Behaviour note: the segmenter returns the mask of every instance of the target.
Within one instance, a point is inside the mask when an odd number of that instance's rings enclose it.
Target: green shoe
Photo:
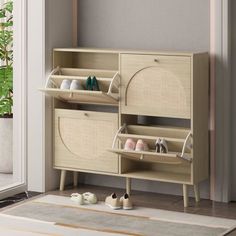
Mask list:
[[[95,76],[93,76],[91,84],[92,84],[92,90],[95,91],[100,91],[98,82]]]
[[[92,81],[91,76],[89,76],[86,81],[86,90],[93,90],[92,87]]]

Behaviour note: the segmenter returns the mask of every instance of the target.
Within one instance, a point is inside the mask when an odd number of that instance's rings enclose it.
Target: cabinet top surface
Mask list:
[[[206,54],[209,52],[195,52],[180,51],[182,52],[174,51],[167,51],[169,50],[164,51],[138,50],[119,49],[100,48],[83,48],[80,47],[76,48],[54,48],[54,52],[80,52],[103,53],[120,54],[124,53],[133,54],[158,54],[167,55],[186,56],[192,56],[196,54]]]

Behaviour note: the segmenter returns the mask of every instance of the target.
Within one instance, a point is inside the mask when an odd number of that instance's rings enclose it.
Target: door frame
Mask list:
[[[211,165],[211,199],[215,201],[228,202],[231,200],[231,156],[231,120],[230,116],[231,108],[231,58],[230,51],[231,47],[230,40],[231,36],[230,7],[231,0],[210,0],[210,13],[211,21],[210,19],[211,39],[210,43],[211,73],[210,86],[211,90],[210,119],[210,132],[211,144],[210,149]]]
[[[28,176],[28,189],[31,191],[44,192],[57,188],[59,182],[58,171],[53,170],[52,164],[53,162],[52,158],[53,154],[52,145],[52,100],[37,89],[44,87],[47,77],[51,71],[52,63],[52,49],[55,47],[71,47],[73,44],[73,28],[76,28],[76,24],[73,26],[73,19],[77,17],[71,12],[75,12],[76,2],[78,0],[36,0],[28,0],[28,9],[27,18],[29,19],[27,23],[28,27],[27,48],[28,65],[27,70],[28,75],[27,90],[27,95],[28,121],[27,123],[28,129],[27,133],[28,137],[27,145],[28,157],[28,164],[27,168]],[[56,23],[60,27],[55,27]]]
[[[0,199],[5,198],[27,190],[26,174],[26,168],[27,152],[26,148],[27,142],[27,124],[26,113],[27,115],[26,97],[27,75],[26,70],[27,66],[26,47],[26,41],[27,29],[26,20],[27,4],[26,0],[14,0],[13,13],[14,20],[13,31],[13,49],[14,53],[13,64],[13,73],[14,77],[13,82],[14,97],[13,112],[14,116],[13,121],[13,177],[14,183],[10,185],[6,186],[0,190]]]

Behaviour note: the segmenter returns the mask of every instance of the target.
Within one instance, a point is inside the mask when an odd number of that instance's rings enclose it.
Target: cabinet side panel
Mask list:
[[[193,56],[193,67],[192,90],[192,122],[193,140],[193,158],[194,158],[192,167],[193,173],[193,183],[198,183],[208,178],[209,174],[209,133],[208,129],[209,111],[209,57],[207,53],[202,54],[198,54]]]

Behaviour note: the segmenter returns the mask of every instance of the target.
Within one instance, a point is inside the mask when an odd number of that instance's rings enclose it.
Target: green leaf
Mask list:
[[[6,5],[4,6],[5,10],[9,12],[10,13],[14,12],[13,11],[13,1],[9,1],[3,5]]]
[[[5,18],[6,17],[5,10],[4,9],[0,9],[0,18]]]
[[[0,26],[0,58],[1,62],[0,71],[0,116],[9,115],[12,113],[13,99],[13,70],[12,66],[13,62],[13,32],[12,28],[13,24],[13,14],[12,16],[13,8],[13,0],[8,0],[7,3],[3,4],[0,10],[0,17],[1,21]]]
[[[13,26],[13,21],[9,21],[5,23],[1,23],[2,26],[5,27],[9,27]]]

